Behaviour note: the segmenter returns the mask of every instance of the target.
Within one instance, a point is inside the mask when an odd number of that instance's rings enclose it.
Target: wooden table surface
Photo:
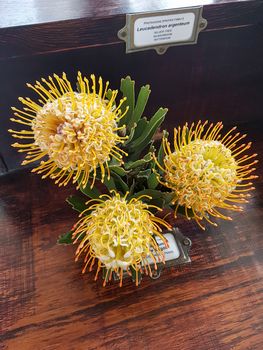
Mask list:
[[[115,284],[102,288],[101,281],[93,282],[92,275],[81,275],[81,263],[73,263],[74,249],[70,246],[64,247],[56,244],[57,236],[67,230],[76,220],[77,214],[70,209],[64,200],[71,192],[73,188],[59,189],[49,181],[44,181],[26,170],[9,173],[0,177],[0,210],[1,262],[0,266],[2,302],[1,306],[2,348],[13,350],[32,350],[61,349],[65,350],[108,349],[141,349],[220,350],[224,349],[261,350],[263,346],[263,271],[262,267],[263,253],[263,229],[262,201],[263,193],[262,176],[258,179],[252,199],[245,212],[235,214],[233,222],[222,222],[218,228],[210,228],[205,232],[201,232],[193,222],[178,222],[184,234],[192,239],[192,263],[183,267],[166,270],[158,280],[144,279],[142,284],[137,288],[127,280],[121,289]],[[254,149],[262,154],[263,146],[259,132],[258,140],[254,143]],[[262,164],[257,173],[262,174]]]

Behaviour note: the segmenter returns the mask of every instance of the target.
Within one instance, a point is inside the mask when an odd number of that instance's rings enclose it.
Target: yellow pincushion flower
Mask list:
[[[153,207],[161,210],[154,206],[144,203],[139,199],[150,196],[142,196],[138,199],[134,198],[129,201],[125,198],[128,196],[121,197],[116,191],[113,197],[106,195],[101,195],[100,199],[88,201],[87,205],[94,201],[98,202],[93,204],[79,216],[82,217],[74,227],[73,232],[74,243],[81,241],[76,252],[76,261],[83,252],[85,255],[85,264],[82,272],[84,273],[89,265],[90,272],[94,264],[97,260],[97,269],[95,280],[97,279],[98,273],[102,267],[106,268],[106,277],[104,281],[104,286],[109,279],[110,281],[113,271],[120,277],[120,287],[122,284],[123,270],[130,274],[132,268],[136,273],[136,283],[138,286],[138,271],[143,268],[146,274],[152,274],[148,259],[150,258],[154,263],[155,268],[157,268],[156,262],[164,262],[164,256],[162,252],[154,239],[154,235],[159,236],[167,246],[167,243],[161,232],[160,224],[167,228],[171,228],[165,221],[153,215],[148,209]],[[88,211],[92,212],[88,215],[84,215]]]
[[[228,133],[223,136],[220,133],[223,126],[221,122],[207,126],[207,121],[203,124],[199,121],[195,127],[194,122],[189,129],[187,124],[182,128],[174,129],[174,150],[172,151],[167,138],[163,138],[163,146],[165,154],[164,161],[162,166],[156,161],[163,172],[163,178],[160,182],[174,192],[175,216],[179,206],[185,207],[185,215],[189,219],[192,214],[200,227],[204,230],[204,226],[200,222],[203,218],[213,225],[217,225],[209,219],[209,216],[219,217],[228,220],[232,219],[218,211],[218,208],[229,209],[240,212],[243,209],[235,203],[247,203],[246,197],[251,196],[245,192],[253,189],[251,182],[242,182],[258,177],[250,174],[256,169],[251,166],[257,162],[257,160],[250,160],[257,155],[255,154],[249,156],[241,154],[251,147],[251,143],[238,145],[239,143],[246,135],[240,136],[240,133],[232,133],[237,128],[232,128]]]
[[[71,180],[75,182],[81,179],[82,185],[85,187],[89,179],[90,174],[93,170],[93,181],[91,187],[93,187],[96,176],[96,167],[100,168],[103,182],[105,175],[105,167],[109,178],[108,161],[113,157],[120,161],[125,152],[116,145],[124,142],[125,138],[118,135],[118,122],[124,115],[119,108],[125,99],[121,100],[118,106],[113,105],[117,95],[117,91],[113,91],[110,100],[106,98],[109,83],[107,82],[104,88],[101,77],[96,84],[95,76],[91,74],[91,89],[89,80],[79,72],[77,78],[79,92],[73,91],[72,87],[65,74],[61,77],[55,74],[47,80],[42,78],[43,85],[37,81],[35,85],[27,84],[27,86],[37,92],[41,99],[37,103],[28,98],[19,98],[23,105],[23,111],[13,107],[17,119],[12,118],[11,120],[31,128],[31,130],[9,130],[15,138],[29,139],[31,143],[14,143],[13,147],[19,148],[19,152],[26,152],[27,156],[22,164],[24,165],[42,159],[40,165],[31,171],[43,174],[42,179],[49,176],[61,185],[65,185]]]

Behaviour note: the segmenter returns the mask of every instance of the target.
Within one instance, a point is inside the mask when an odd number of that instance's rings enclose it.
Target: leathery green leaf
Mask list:
[[[81,184],[80,187],[81,192],[90,198],[95,199],[99,198],[99,197],[101,194],[99,190],[95,187],[91,188],[89,183],[88,182],[86,186],[85,187],[85,189]]]
[[[109,166],[110,170],[117,174],[121,176],[125,176],[126,174],[126,172],[122,167],[118,166]]]
[[[127,123],[128,128],[131,129],[132,126],[140,120],[145,109],[149,96],[151,92],[150,87],[151,86],[147,85],[142,87],[141,88],[138,95],[136,105],[134,111],[131,115],[130,120],[129,118],[129,123]]]
[[[165,155],[163,147],[163,144],[162,141],[158,152],[157,159],[160,165],[163,167],[164,163],[164,159]],[[168,138],[169,134],[166,130],[163,130],[163,138]]]
[[[130,170],[140,166],[144,165],[152,160],[152,154],[150,153],[148,153],[145,157],[136,161],[130,161],[125,164],[124,165],[126,170]]]
[[[149,123],[145,117],[143,117],[143,118],[139,120],[134,132],[133,139],[131,140],[136,140],[137,138],[141,136],[141,135],[144,131],[148,124]]]
[[[156,174],[155,173],[151,173],[147,179],[147,182],[149,189],[154,189],[158,186],[159,182]]]
[[[125,79],[121,79],[121,84],[120,89],[123,94],[123,97],[126,97],[126,101],[122,104],[121,108],[122,112],[125,112],[127,105],[129,109],[126,114],[120,121],[119,125],[121,126],[125,124],[127,125],[130,123],[130,119],[134,111],[134,103],[135,99],[134,95],[135,95],[134,91],[135,83],[128,75]]]
[[[65,234],[60,235],[58,238],[57,243],[60,244],[71,244],[73,243],[72,236],[73,232],[71,231],[70,231]]]
[[[72,207],[75,210],[79,212],[83,212],[87,207],[85,203],[86,202],[85,199],[79,197],[75,195],[70,195],[66,200]]]
[[[149,123],[143,132],[140,137],[138,137],[135,141],[131,143],[129,147],[131,151],[132,152],[136,153],[141,151],[142,150],[150,143],[153,136],[157,129],[161,124],[163,121],[168,110],[166,109],[160,108],[151,119]]]

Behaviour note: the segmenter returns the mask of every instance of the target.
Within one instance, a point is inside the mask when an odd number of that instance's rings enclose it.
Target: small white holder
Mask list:
[[[150,256],[147,259],[152,268],[152,275],[149,277],[152,279],[158,279],[160,276],[163,269],[167,267],[169,268],[175,266],[180,265],[191,262],[190,258],[189,253],[192,243],[189,238],[184,236],[178,228],[173,228],[172,231],[169,231],[163,234],[168,241],[169,247],[167,248],[164,244],[162,240],[157,236],[155,236],[155,239],[160,248],[164,252],[165,258],[165,264],[161,263],[157,263],[157,269],[154,268],[154,263]],[[119,276],[115,273],[113,273],[114,280],[119,281]],[[130,278],[129,274],[125,271],[122,278]]]
[[[189,253],[192,243],[190,239],[184,236],[178,228],[173,228],[173,230],[163,234],[168,241],[169,246],[170,247],[166,248],[162,240],[158,237],[156,237],[156,241],[160,248],[164,252],[165,258],[165,265],[161,264],[157,264],[157,270],[152,269],[152,274],[151,278],[156,279],[160,277],[162,270],[166,267],[171,267],[191,262],[190,258]]]

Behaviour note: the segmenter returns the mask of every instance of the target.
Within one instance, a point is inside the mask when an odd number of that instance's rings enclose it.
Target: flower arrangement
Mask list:
[[[160,107],[150,119],[143,116],[151,92],[149,85],[142,86],[135,97],[135,83],[129,76],[121,80],[120,91],[110,89],[109,82],[103,83],[102,78],[97,79],[93,74],[88,79],[79,72],[77,76],[77,88],[72,87],[65,73],[61,76],[55,74],[33,84],[26,85],[39,95],[38,101],[20,97],[21,109],[13,107],[14,117],[10,120],[23,126],[22,130],[8,130],[15,139],[23,139],[23,143],[16,142],[12,146],[25,153],[24,165],[31,163],[35,166],[31,171],[41,174],[42,178],[50,177],[60,186],[65,186],[72,181],[87,199],[74,195],[67,199],[71,206],[80,213],[79,219],[69,232],[59,237],[58,242],[62,244],[77,244],[76,260],[84,256],[83,273],[96,269],[95,280],[101,272],[104,286],[114,275],[118,276],[121,287],[124,273],[130,276],[138,286],[143,274],[152,276],[152,270],[165,263],[164,254],[157,243],[157,236],[166,247],[168,243],[162,231],[172,229],[162,213],[166,209],[176,217],[177,213],[183,214],[189,220],[194,219],[201,228],[205,230],[205,223],[217,225],[213,218],[232,220],[225,210],[241,211],[243,203],[247,202],[255,174],[256,154],[249,155],[245,152],[251,147],[251,143],[241,143],[246,135],[241,135],[233,128],[224,134],[222,122],[214,124],[207,121],[175,128],[172,141],[167,131],[163,129],[161,143],[156,140],[156,135],[168,110]]]

